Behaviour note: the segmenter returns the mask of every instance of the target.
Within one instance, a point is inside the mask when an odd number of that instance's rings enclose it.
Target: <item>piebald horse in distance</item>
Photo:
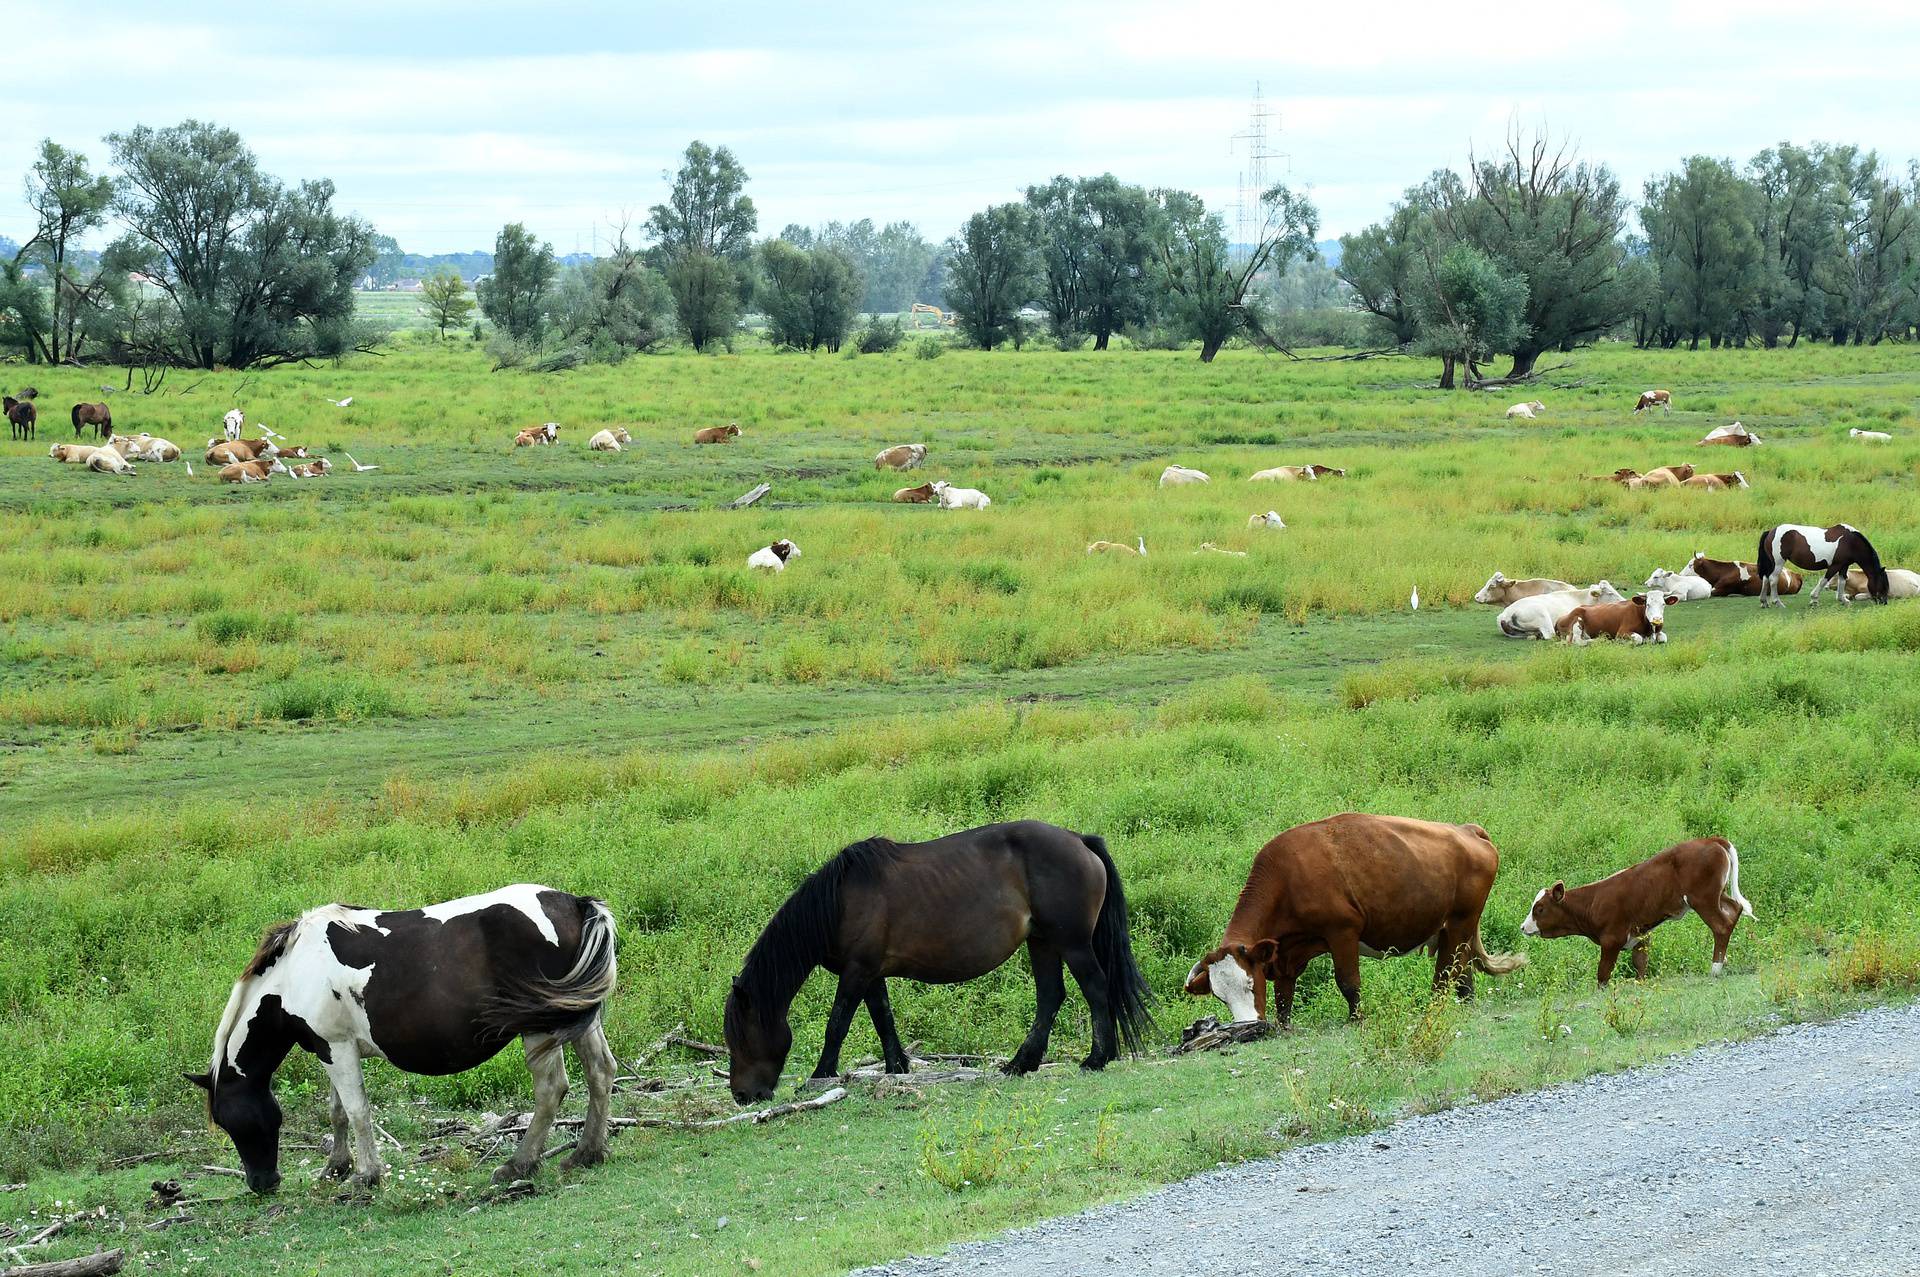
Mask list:
[[[1148,1020],[1148,990],[1131,954],[1127,906],[1119,875],[1102,839],[1035,821],[988,825],[917,844],[872,838],[847,847],[804,881],[778,909],[750,951],[725,1003],[724,1032],[730,1054],[729,1083],[735,1101],[744,1105],[771,1097],[791,1048],[790,1005],[812,971],[821,966],[840,977],[814,1078],[836,1076],[841,1045],[859,1007],[864,1003],[879,1035],[887,1073],[906,1074],[911,1066],[896,1029],[886,988],[890,976],[941,985],[971,981],[1000,967],[1024,943],[1028,950],[1037,996],[1036,1020],[1004,1071],[1020,1075],[1040,1067],[1065,990],[1061,964],[1071,971],[1089,1006],[1094,1044],[1081,1067],[1098,1070],[1116,1056],[1119,1043],[1136,1052]]]
[[[1762,606],[1786,606],[1780,599],[1780,578],[1788,562],[1805,570],[1825,569],[1825,576],[1812,588],[1809,606],[1817,604],[1822,590],[1831,585],[1837,598],[1848,604],[1852,600],[1840,589],[1850,567],[1859,566],[1866,578],[1869,598],[1882,605],[1889,601],[1889,578],[1877,552],[1865,536],[1852,526],[1842,523],[1825,529],[1803,525],[1779,525],[1764,532],[1760,538],[1757,561]]]
[[[395,912],[327,904],[268,930],[231,994],[216,1031],[210,1070],[187,1078],[206,1091],[211,1119],[233,1139],[250,1189],[267,1194],[279,1186],[278,1151],[282,1114],[271,1088],[272,1075],[295,1045],[317,1056],[329,1077],[333,1143],[324,1174],[371,1187],[383,1174],[361,1068],[368,1055],[411,1074],[446,1075],[477,1067],[520,1036],[534,1083],[535,1107],[523,1140],[495,1180],[525,1179],[538,1166],[549,1130],[569,1088],[562,1047],[570,1043],[587,1077],[589,1112],[568,1166],[590,1166],[604,1159],[614,1064],[600,1018],[617,978],[614,918],[602,902],[529,883],[416,909]]]

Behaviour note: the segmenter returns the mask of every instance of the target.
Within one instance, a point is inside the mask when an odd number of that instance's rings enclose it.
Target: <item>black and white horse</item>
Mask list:
[[[478,1066],[520,1036],[534,1084],[535,1108],[521,1144],[495,1180],[525,1178],[538,1165],[550,1127],[569,1087],[562,1048],[570,1043],[585,1073],[590,1095],[588,1116],[568,1166],[592,1165],[603,1159],[614,1064],[600,1018],[617,976],[615,922],[603,902],[536,885],[523,884],[419,909],[392,912],[328,904],[270,929],[233,989],[217,1029],[209,1073],[185,1076],[208,1092],[209,1116],[232,1138],[253,1192],[272,1192],[281,1181],[277,1166],[281,1111],[271,1091],[272,1075],[295,1045],[318,1056],[330,1080],[333,1145],[324,1174],[372,1186],[383,1174],[362,1076],[362,1059],[371,1056],[414,1074],[447,1075]]]
[[[1785,606],[1780,597],[1780,579],[1788,562],[1805,570],[1824,569],[1826,574],[1812,589],[1809,606],[1817,604],[1822,590],[1832,585],[1836,598],[1851,603],[1840,588],[1849,567],[1859,566],[1867,578],[1869,596],[1876,604],[1889,602],[1889,579],[1877,552],[1865,536],[1852,526],[1842,523],[1825,529],[1803,525],[1779,525],[1764,532],[1760,538],[1757,561],[1762,606]]]

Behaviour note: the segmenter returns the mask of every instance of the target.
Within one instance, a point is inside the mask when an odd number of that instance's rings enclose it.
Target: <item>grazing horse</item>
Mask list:
[[[880,1037],[887,1073],[907,1074],[910,1063],[896,1030],[886,988],[889,976],[940,984],[967,982],[995,970],[1025,942],[1036,988],[1037,1008],[1032,1028],[1004,1071],[1022,1075],[1041,1065],[1056,1014],[1065,999],[1062,962],[1072,971],[1092,1014],[1093,1047],[1081,1067],[1099,1070],[1117,1054],[1117,1039],[1136,1052],[1148,1019],[1148,990],[1131,954],[1127,906],[1119,875],[1102,839],[1035,821],[987,825],[918,844],[873,838],[848,846],[800,885],[775,914],[753,946],[727,998],[724,1017],[731,1093],[743,1105],[771,1097],[792,1045],[789,1008],[811,971],[821,966],[840,977],[814,1078],[836,1076],[841,1046],[857,1009],[865,1003]]]
[[[1764,532],[1760,538],[1757,563],[1762,605],[1786,606],[1780,599],[1780,578],[1788,562],[1806,570],[1825,568],[1825,575],[1812,589],[1809,607],[1818,603],[1821,591],[1831,585],[1836,596],[1845,604],[1852,600],[1840,590],[1848,568],[1858,566],[1866,576],[1869,598],[1882,605],[1889,601],[1889,578],[1874,547],[1860,531],[1843,523],[1824,529],[1803,525],[1779,525]]]
[[[90,403],[82,402],[73,405],[70,413],[76,439],[80,437],[87,426],[92,425],[101,439],[106,440],[112,433],[111,408],[104,402]]]
[[[17,440],[33,440],[36,436],[37,409],[31,399],[18,399],[8,396],[0,401],[0,407],[10,424],[10,438]]]
[[[569,1166],[593,1165],[603,1159],[614,1064],[601,1024],[602,1007],[616,984],[615,923],[601,901],[522,883],[486,894],[404,911],[384,911],[331,904],[269,929],[233,989],[217,1028],[209,1072],[186,1077],[207,1092],[210,1117],[234,1140],[250,1189],[261,1194],[276,1189],[281,1110],[270,1089],[273,1074],[296,1044],[317,1056],[329,1077],[333,1143],[324,1174],[371,1186],[383,1172],[362,1076],[362,1057],[383,1058],[406,1073],[447,1075],[475,1068],[519,1035],[534,1082],[535,1109],[515,1155],[495,1175],[496,1182],[524,1178],[539,1164],[549,1129],[568,1089],[562,1046],[570,1043],[587,1076],[590,1108]]]

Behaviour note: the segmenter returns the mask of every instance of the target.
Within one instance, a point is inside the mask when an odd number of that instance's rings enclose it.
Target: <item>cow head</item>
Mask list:
[[[1661,568],[1654,571],[1644,582],[1645,587],[1650,590],[1665,592],[1673,588],[1672,583],[1679,579],[1680,574]]]
[[[1498,601],[1495,596],[1496,588],[1508,583],[1502,572],[1496,571],[1474,597],[1474,602],[1484,604],[1490,604]]]
[[[1643,608],[1647,623],[1653,634],[1653,642],[1664,642],[1664,611],[1666,606],[1679,604],[1680,600],[1677,596],[1656,592],[1649,594],[1636,594],[1631,601]]]
[[[261,459],[266,462],[266,474],[290,474],[288,467],[275,455],[270,455]]]
[[[1191,968],[1185,983],[1185,990],[1192,996],[1215,996],[1224,1003],[1234,1021],[1264,1020],[1266,983],[1278,951],[1277,943],[1271,939],[1264,939],[1251,946],[1241,943],[1224,945],[1209,952]]]
[[[1736,471],[1732,476],[1738,487],[1743,489],[1751,487],[1750,486],[1743,473]]]
[[[775,542],[769,547],[776,556],[784,561],[791,558],[800,556],[801,552],[798,545],[784,538]]]
[[[951,485],[945,481],[934,481],[930,486],[933,494],[937,496],[945,492]]]
[[[1594,583],[1587,589],[1588,601],[1592,603],[1600,603],[1623,602],[1624,598],[1608,580],[1603,579]]]
[[[1521,928],[1522,934],[1530,937],[1553,938],[1574,934],[1575,928],[1571,913],[1566,905],[1566,889],[1564,881],[1556,881],[1552,886],[1539,892]]]

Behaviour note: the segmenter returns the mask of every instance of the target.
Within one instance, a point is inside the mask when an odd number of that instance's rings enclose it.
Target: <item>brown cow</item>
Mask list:
[[[1428,947],[1435,953],[1434,986],[1438,991],[1450,982],[1461,997],[1473,996],[1473,969],[1497,976],[1524,965],[1524,956],[1487,954],[1480,936],[1480,918],[1498,866],[1499,854],[1482,827],[1358,813],[1346,813],[1292,828],[1270,841],[1256,856],[1221,943],[1192,967],[1184,987],[1191,995],[1220,997],[1236,1020],[1265,1019],[1267,980],[1274,981],[1280,1024],[1289,1022],[1297,979],[1309,960],[1321,953],[1331,954],[1336,982],[1356,1019],[1360,994],[1359,956],[1386,957]]]
[[[1696,468],[1690,464],[1658,467],[1645,473],[1640,478],[1649,485],[1664,486],[1677,486],[1693,476]]]
[[[228,464],[219,471],[219,476],[224,482],[237,484],[267,482],[272,473],[288,473],[287,467],[276,458],[264,457],[256,460]]]
[[[1667,412],[1671,412],[1671,393],[1666,390],[1649,390],[1641,393],[1634,409],[1634,414],[1658,406]]]
[[[1646,977],[1649,933],[1661,923],[1682,918],[1691,909],[1705,921],[1713,935],[1712,974],[1721,975],[1729,941],[1740,916],[1755,916],[1752,907],[1738,889],[1739,859],[1736,848],[1725,837],[1711,836],[1679,843],[1604,880],[1569,890],[1561,880],[1538,894],[1522,928],[1522,934],[1549,939],[1579,934],[1601,945],[1597,983],[1607,985],[1621,951],[1631,950],[1635,977]]]
[[[301,464],[290,466],[287,471],[292,477],[299,478],[323,477],[330,473],[332,468],[330,462],[323,456]],[[283,457],[288,454],[282,452]]]
[[[895,491],[891,500],[896,503],[932,503],[936,500],[932,482],[931,481],[915,487],[903,488]]]
[[[1612,482],[1624,485],[1641,477],[1638,471],[1628,467],[1622,467],[1609,475],[1594,475],[1585,477],[1592,481],[1599,481]]]
[[[210,464],[228,464],[252,461],[277,455],[279,449],[272,441],[263,437],[255,440],[209,440],[204,460]]]
[[[1710,432],[1698,442],[1696,446],[1723,446],[1744,447],[1759,446],[1762,442],[1760,437],[1750,432],[1740,422],[1735,422],[1730,425],[1716,428]]]
[[[1594,603],[1576,607],[1556,621],[1555,634],[1571,644],[1583,646],[1600,637],[1616,640],[1626,639],[1635,645],[1645,643],[1664,644],[1667,640],[1664,628],[1664,609],[1681,601],[1676,595],[1656,594],[1638,594],[1623,602]]]
[[[1757,565],[1749,562],[1712,560],[1697,552],[1691,561],[1692,572],[1709,583],[1712,597],[1746,596],[1759,597],[1762,591],[1762,584]],[[1798,573],[1783,569],[1784,580],[1780,591],[1785,594],[1798,594],[1803,580]]]
[[[708,427],[697,430],[693,439],[696,445],[715,444],[723,444],[740,435],[741,430],[737,423],[730,423],[724,427]]]
[[[1696,474],[1684,481],[1682,486],[1713,491],[1737,488],[1746,488],[1750,486],[1741,472]]]
[[[886,448],[875,456],[875,469],[890,469],[902,471],[914,468],[921,464],[927,453],[927,444],[905,444]]]

